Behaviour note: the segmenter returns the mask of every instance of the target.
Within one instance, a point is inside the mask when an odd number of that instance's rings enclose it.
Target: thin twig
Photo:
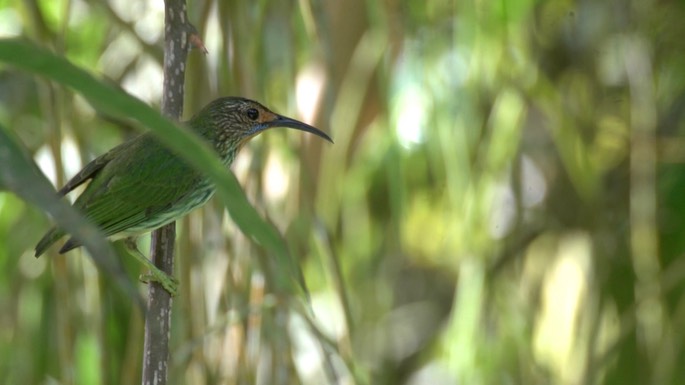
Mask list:
[[[185,66],[188,50],[188,38],[189,24],[187,20],[185,0],[165,0],[165,37],[164,78],[162,102],[162,114],[173,120],[179,120],[183,107]],[[172,297],[159,283],[151,282],[149,288],[148,308],[146,312],[142,383],[163,385],[167,383]],[[175,228],[175,222],[153,232],[152,236],[151,253],[152,262],[160,269],[168,274],[173,275]]]

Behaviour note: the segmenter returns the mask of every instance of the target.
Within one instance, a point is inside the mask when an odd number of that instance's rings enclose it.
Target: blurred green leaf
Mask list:
[[[175,151],[198,169],[206,173],[217,184],[217,192],[235,222],[245,234],[263,246],[279,259],[279,266],[290,266],[290,272],[276,270],[278,289],[293,292],[297,286],[292,284],[292,279],[298,277],[297,269],[284,242],[275,228],[264,221],[247,199],[234,175],[223,166],[213,150],[199,136],[167,119],[141,101],[114,87],[98,80],[90,74],[72,64],[63,58],[31,43],[20,39],[2,39],[0,43],[0,60],[24,70],[36,73],[78,91],[96,107],[106,107],[107,113],[119,117],[132,118],[156,134],[160,141]]]
[[[21,146],[19,140],[10,133],[4,126],[0,125],[0,165],[0,189],[11,191],[26,201],[40,208],[51,215],[59,226],[65,229],[84,244],[97,264],[120,285],[122,289],[138,302],[141,307],[143,303],[135,287],[122,268],[111,248],[97,228],[91,224],[69,205],[60,199],[49,182]]]

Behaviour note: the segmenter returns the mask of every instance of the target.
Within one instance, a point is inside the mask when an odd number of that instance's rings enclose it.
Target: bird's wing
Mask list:
[[[80,172],[75,175],[58,191],[58,195],[63,196],[90,179],[94,179],[97,175],[111,160],[116,158],[118,152],[125,148],[123,144],[112,149],[106,153],[89,162]],[[54,243],[59,239],[64,236],[65,232],[58,227],[54,227],[45,234],[37,244],[35,256],[37,257],[41,255]]]
[[[129,147],[119,153],[105,165],[77,200],[74,205],[83,211],[87,217],[102,229],[107,237],[146,223],[153,217],[167,210],[191,191],[202,178],[201,174],[196,171],[185,162],[148,135],[144,135],[131,142]]]
[[[123,148],[123,144],[112,149],[106,153],[89,162],[82,170],[71,178],[58,192],[59,196],[64,196],[75,188],[92,178],[94,178],[97,173],[113,159],[117,156],[115,155]]]

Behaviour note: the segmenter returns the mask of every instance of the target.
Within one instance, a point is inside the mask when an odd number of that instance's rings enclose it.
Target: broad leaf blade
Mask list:
[[[264,247],[279,260],[279,266],[290,266],[290,272],[276,269],[277,289],[293,292],[298,285],[292,285],[298,275],[298,268],[277,230],[262,219],[247,199],[235,176],[222,165],[215,153],[201,138],[185,128],[177,125],[144,103],[117,88],[98,80],[87,72],[77,67],[65,59],[29,42],[18,39],[0,39],[0,60],[24,70],[44,76],[56,82],[72,88],[80,93],[96,107],[106,106],[106,114],[134,119],[157,135],[160,141],[176,152],[196,168],[210,177],[217,186],[217,194],[228,210],[233,220],[246,235]]]
[[[95,262],[126,292],[142,306],[143,303],[135,287],[124,271],[111,247],[97,228],[91,224],[69,205],[58,197],[53,187],[33,162],[17,138],[12,135],[4,126],[0,125],[0,165],[0,189],[11,191],[24,200],[42,209],[53,217],[57,225],[66,230],[81,242],[89,251]]]

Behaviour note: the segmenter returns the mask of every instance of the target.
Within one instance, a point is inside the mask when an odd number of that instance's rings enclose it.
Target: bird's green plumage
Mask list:
[[[92,161],[60,190],[60,194],[65,194],[90,179],[90,183],[73,205],[80,210],[109,237],[117,235],[133,235],[147,232],[178,219],[207,201],[214,194],[214,186],[205,176],[164,146],[151,133],[145,133],[113,149]],[[247,99],[230,97],[217,99],[186,123],[189,128],[211,143],[224,163],[230,165],[240,147],[245,141],[268,127],[279,126],[290,127],[312,132],[330,140],[326,135],[311,126],[274,114],[258,103]],[[53,227],[41,240],[36,247],[36,256],[40,256],[49,247],[66,234],[61,230]],[[80,245],[76,240],[70,239],[59,252],[65,252]],[[257,111],[257,119],[253,119],[253,111]]]

